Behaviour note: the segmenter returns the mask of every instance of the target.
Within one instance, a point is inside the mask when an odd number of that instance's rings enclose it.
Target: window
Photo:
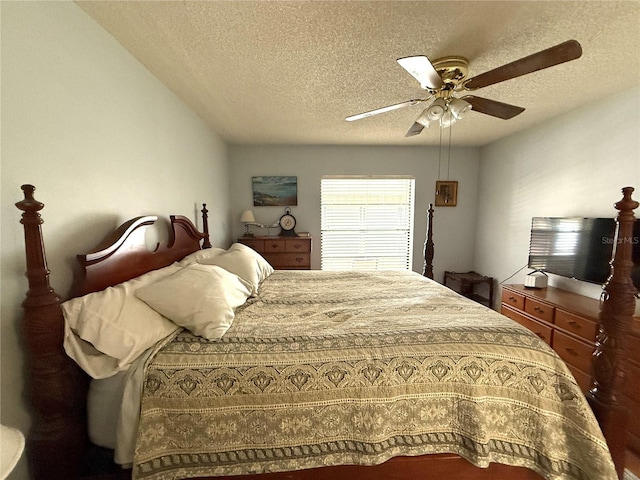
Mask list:
[[[405,177],[326,177],[321,180],[321,270],[410,270],[412,265],[413,222],[414,212],[414,178]]]

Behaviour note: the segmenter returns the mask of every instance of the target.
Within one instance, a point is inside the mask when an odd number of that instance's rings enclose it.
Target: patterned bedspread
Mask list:
[[[529,467],[548,479],[615,479],[615,472],[603,438],[585,399],[562,361],[537,337],[509,319],[412,272],[369,272],[276,271],[260,286],[260,293],[238,310],[234,324],[220,342],[209,342],[184,331],[159,351],[147,370],[133,478],[158,480],[292,470],[335,464],[378,464],[394,456],[449,452],[459,454],[480,467],[495,462]]]

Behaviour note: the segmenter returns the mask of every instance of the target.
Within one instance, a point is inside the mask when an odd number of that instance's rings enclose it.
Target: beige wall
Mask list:
[[[243,209],[252,208],[259,223],[271,224],[283,214],[283,207],[253,207],[251,177],[263,175],[293,175],[298,177],[298,205],[292,208],[292,212],[296,217],[300,231],[309,231],[314,239],[312,258],[312,268],[320,268],[320,179],[324,175],[413,175],[416,181],[413,270],[421,273],[423,268],[423,252],[426,230],[426,212],[429,203],[434,203],[435,183],[438,178],[439,149],[435,147],[323,146],[232,146],[230,150],[231,188],[232,192],[231,207],[234,235],[242,233],[242,225],[238,220]],[[464,271],[472,268],[473,260],[479,157],[477,148],[453,148],[448,168],[449,179],[459,181],[458,207],[436,207],[434,217],[435,266],[434,273],[436,280],[442,280],[444,270]],[[441,158],[440,179],[446,179],[448,154],[446,148]],[[271,230],[272,235],[280,232],[278,228]],[[264,234],[265,230],[255,231]]]
[[[640,88],[635,88],[579,109],[528,130],[493,143],[481,149],[477,242],[475,246],[475,266],[478,270],[503,280],[527,264],[531,216],[590,216],[613,217],[617,214],[612,205],[622,198],[620,188],[627,186],[636,187],[635,200],[640,199]],[[598,286],[552,276],[550,283],[588,295],[597,297],[602,289]],[[522,283],[529,269],[525,269],[510,280],[509,283]]]
[[[134,216],[142,214],[184,214],[194,219],[196,206],[206,201],[211,212],[214,243],[226,243],[229,225],[226,146],[196,116],[97,24],[72,2],[1,2],[2,39],[1,238],[1,423],[26,430],[30,424],[24,396],[22,345],[18,333],[22,300],[27,286],[20,213],[13,205],[22,198],[21,183],[32,183],[37,187],[36,198],[44,203],[43,226],[52,284],[60,295],[66,295],[70,285],[73,256],[94,246],[109,229]],[[28,479],[24,459],[11,479]]]

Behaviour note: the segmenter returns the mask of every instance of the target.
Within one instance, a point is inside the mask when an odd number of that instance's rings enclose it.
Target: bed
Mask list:
[[[563,362],[536,336],[502,316],[460,296],[432,281],[433,209],[429,209],[425,273],[272,272],[258,259],[247,275],[219,261],[229,255],[252,255],[235,245],[226,250],[212,248],[208,240],[206,206],[203,210],[203,234],[186,217],[172,216],[169,242],[150,253],[144,242],[144,229],[156,219],[142,216],[123,224],[90,253],[77,256],[83,268],[75,287],[78,296],[63,303],[50,286],[39,212],[44,206],[34,198],[34,186],[23,185],[24,199],[15,205],[23,211],[29,291],[23,304],[25,341],[29,363],[33,426],[28,439],[28,455],[33,479],[113,478],[166,479],[192,478],[285,479],[417,479],[421,478],[494,479],[614,479],[624,471],[626,409],[620,402],[626,360],[625,343],[634,312],[636,292],[630,280],[631,241],[619,241],[602,309],[600,331],[593,361],[594,378],[587,402]],[[95,472],[96,458],[87,462],[88,441],[86,413],[89,369],[123,368],[128,364],[115,354],[106,363],[89,354],[82,370],[63,347],[69,335],[69,310],[88,308],[83,300],[164,270],[169,273],[133,289],[151,310],[173,320],[190,319],[177,327],[167,320],[167,335],[147,349],[142,368],[140,411],[131,471]],[[224,285],[233,284],[233,294],[214,297],[213,309],[225,304],[222,324],[193,324],[193,316],[174,311],[201,301],[199,296],[187,300],[211,280],[204,270],[222,277]],[[618,239],[631,239],[635,207],[629,186],[618,204]],[[175,279],[187,274],[189,288]],[[85,352],[96,343],[76,347]]]

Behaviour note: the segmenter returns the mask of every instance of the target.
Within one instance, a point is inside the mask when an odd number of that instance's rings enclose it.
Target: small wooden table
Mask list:
[[[473,271],[461,273],[449,271],[445,271],[444,278],[444,285],[461,294],[469,298],[490,308],[493,306],[494,286],[493,277],[484,276]],[[488,285],[488,296],[483,295],[477,291],[477,286]]]

